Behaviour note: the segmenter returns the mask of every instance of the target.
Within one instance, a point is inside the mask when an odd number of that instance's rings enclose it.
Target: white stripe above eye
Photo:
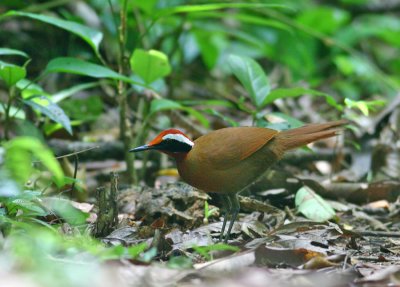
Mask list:
[[[193,147],[194,143],[184,136],[180,134],[168,134],[162,137],[163,141],[164,140],[170,139],[175,140],[179,142],[184,143]]]

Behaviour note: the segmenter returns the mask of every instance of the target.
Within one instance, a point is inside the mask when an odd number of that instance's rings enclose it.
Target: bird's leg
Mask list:
[[[228,240],[234,223],[240,210],[240,204],[238,199],[237,194],[229,194],[228,196],[231,207],[230,209],[231,219],[227,232],[224,239],[224,241],[226,244]]]
[[[224,218],[223,223],[220,234],[220,241],[224,240],[223,239],[223,236],[228,218],[231,212],[232,206],[229,196],[222,194],[219,195],[224,209]]]

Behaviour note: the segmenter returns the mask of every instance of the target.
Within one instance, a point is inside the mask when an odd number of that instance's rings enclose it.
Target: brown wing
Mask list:
[[[196,154],[202,159],[203,163],[207,163],[211,168],[219,170],[228,169],[251,155],[258,150],[274,137],[279,132],[271,129],[252,127],[234,127],[217,130],[195,140],[194,149],[196,149]]]

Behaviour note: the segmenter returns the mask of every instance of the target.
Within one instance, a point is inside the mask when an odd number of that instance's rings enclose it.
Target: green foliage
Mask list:
[[[14,86],[15,84],[26,76],[26,69],[23,67],[7,63],[0,61],[0,78],[5,82],[8,87]]]
[[[215,208],[209,209],[209,205],[207,201],[205,201],[204,206],[204,222],[207,223],[208,223],[208,219],[209,217],[214,215],[218,210],[218,208]]]
[[[297,211],[303,214],[307,218],[311,220],[321,222],[329,220],[335,217],[335,212],[331,206],[320,196],[314,192],[314,191],[307,187],[301,187],[297,192],[295,198],[295,203]]]
[[[13,16],[19,16],[26,17],[46,23],[52,25],[70,32],[80,37],[90,45],[93,49],[97,56],[99,53],[99,45],[103,38],[103,34],[100,32],[81,24],[74,22],[60,19],[44,15],[37,14],[18,11],[10,11],[0,17],[0,19]]]
[[[45,216],[49,214],[39,202],[40,192],[27,190],[16,194],[4,197],[3,202],[4,205],[7,210],[7,215],[12,218],[18,217],[18,219],[25,218],[30,218],[38,216]]]
[[[275,101],[275,100],[283,98],[298,97],[303,95],[308,94],[312,96],[319,96],[325,98],[325,101],[330,105],[340,111],[343,109],[343,105],[338,104],[334,98],[328,94],[314,90],[310,89],[302,88],[290,88],[288,89],[276,89],[272,91],[271,92],[266,100],[264,104],[269,104]]]
[[[90,77],[104,79],[102,78],[109,79],[120,80],[126,82],[135,84],[140,85],[140,83],[134,82],[129,78],[118,73],[106,67],[81,60],[75,58],[63,57],[61,58],[56,58],[50,61],[44,70],[44,74],[53,73],[65,73],[81,75]]]
[[[196,253],[197,253],[207,260],[212,260],[212,252],[215,251],[231,251],[236,252],[240,250],[238,247],[222,243],[216,243],[216,244],[205,246],[194,246],[192,247]]]
[[[13,49],[7,48],[0,48],[0,55],[18,55],[26,58],[30,58],[29,57],[25,52]]]
[[[156,80],[162,78],[166,76],[171,72],[171,68],[167,56],[163,53],[155,50],[151,50],[147,51],[140,49],[136,49],[133,53],[130,59],[130,63],[132,70],[136,72],[145,82],[146,84],[150,84]]]
[[[197,119],[203,126],[208,127],[209,127],[209,122],[207,118],[196,110],[192,108],[184,106],[177,102],[169,100],[163,99],[152,100],[151,104],[149,116],[151,116],[157,113],[162,111],[173,110],[182,110],[188,113]]]
[[[42,144],[38,139],[29,137],[18,137],[4,144],[5,152],[5,167],[11,175],[18,183],[23,184],[26,182],[31,175],[33,171],[32,163],[34,159],[39,161],[44,166],[53,174],[55,182],[60,186],[63,182],[63,173],[59,164],[49,149]]]
[[[131,259],[139,259],[144,253],[147,247],[145,243],[139,244],[135,246],[127,247],[120,246],[108,247],[87,235],[83,234],[79,234],[68,237],[59,234],[55,229],[36,225],[29,225],[12,222],[18,227],[11,231],[2,250],[2,259],[7,260],[8,268],[12,267],[14,264],[29,274],[31,279],[37,284],[41,286],[54,286],[55,282],[59,286],[88,286],[94,284],[104,283],[101,275],[103,271],[99,262],[122,258]],[[0,263],[3,269],[6,266]],[[74,263],[79,260],[79,264]],[[97,277],[92,275],[97,273]]]
[[[187,269],[192,268],[193,264],[192,260],[190,258],[182,256],[174,256],[176,257],[171,257],[167,265],[169,268],[176,269]]]
[[[270,86],[267,77],[261,67],[252,59],[247,57],[243,57],[235,55],[230,55],[228,58],[228,63],[230,66],[232,71],[242,84],[249,93],[253,103],[258,109],[263,107],[266,100],[270,92]]]
[[[173,7],[164,9],[160,11],[156,14],[156,18],[160,18],[174,14],[183,13],[196,13],[208,11],[212,11],[233,8],[284,8],[287,6],[276,4],[252,3],[214,3],[212,4],[186,5],[178,6]]]
[[[378,107],[384,106],[386,102],[382,100],[368,101],[354,101],[350,99],[346,98],[345,101],[345,105],[349,108],[356,108],[360,110],[365,116],[368,116],[369,115],[369,111],[374,111]]]
[[[72,135],[72,130],[70,120],[69,118],[59,106],[53,102],[49,98],[42,96],[35,96],[37,97],[32,97],[22,101],[27,105],[31,107],[35,110],[45,115],[52,120],[58,123],[63,127]]]
[[[72,205],[70,201],[61,198],[51,197],[49,198],[45,198],[46,206],[49,210],[57,215],[63,219],[63,220],[71,225],[75,225],[79,226],[85,224],[88,217],[88,214],[76,208]]]

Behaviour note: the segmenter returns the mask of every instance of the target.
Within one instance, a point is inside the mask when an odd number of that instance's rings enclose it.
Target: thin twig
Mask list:
[[[74,159],[74,170],[73,179],[74,179],[71,186],[70,190],[71,194],[73,192],[75,187],[77,174],[78,166],[79,159],[77,154],[75,154]]]
[[[100,148],[100,146],[95,146],[93,147],[92,147],[78,151],[74,152],[64,155],[56,157],[54,158],[58,159],[61,159],[66,157],[75,156],[82,153],[95,149]],[[41,161],[34,161],[33,164],[41,163]]]

